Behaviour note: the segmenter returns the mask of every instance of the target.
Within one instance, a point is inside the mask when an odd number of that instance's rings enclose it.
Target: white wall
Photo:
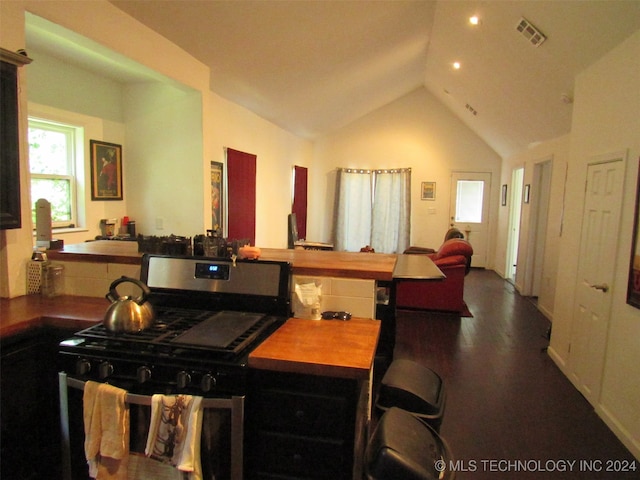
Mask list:
[[[411,245],[439,248],[450,221],[449,211],[451,171],[484,171],[492,173],[490,224],[495,224],[498,212],[501,159],[491,148],[456,117],[424,88],[420,88],[335,132],[318,139],[315,143],[313,175],[328,179],[325,185],[315,185],[310,193],[310,204],[320,206],[317,210],[309,211],[310,225],[308,239],[330,241],[336,167],[376,168],[412,167],[412,184]],[[420,195],[422,181],[436,181],[436,201],[421,201]],[[492,250],[487,258],[494,258]],[[429,209],[434,209],[435,213],[429,213]]]
[[[576,78],[575,99],[564,220],[564,230],[560,243],[553,331],[549,352],[561,369],[565,369],[570,356],[576,278],[578,265],[582,212],[587,164],[590,157],[613,152],[627,151],[627,163],[614,285],[610,291],[613,298],[609,327],[601,395],[595,406],[597,411],[637,458],[640,458],[640,417],[637,412],[640,401],[640,350],[638,340],[640,336],[640,311],[626,304],[627,280],[630,257],[636,194],[636,183],[640,153],[640,117],[637,112],[640,101],[640,30]]]
[[[166,236],[171,234],[190,237],[205,232],[202,222],[204,205],[204,192],[201,177],[203,158],[202,97],[200,92],[187,88],[178,88],[172,84],[153,83],[128,85],[124,89],[123,101],[125,113],[126,139],[123,154],[125,181],[125,197],[127,201],[127,215],[136,222],[137,234]]]

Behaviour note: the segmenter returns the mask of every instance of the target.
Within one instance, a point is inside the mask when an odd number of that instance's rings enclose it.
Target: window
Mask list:
[[[459,180],[457,184],[457,194],[456,203],[455,222],[482,223],[482,216],[484,181],[478,180]]]
[[[83,143],[83,128],[39,119],[29,118],[29,130],[28,134],[29,148],[29,159],[31,186],[32,219],[35,226],[35,205],[37,200],[43,198],[51,203],[52,226],[56,228],[67,227],[73,227],[77,225],[76,191],[76,181],[75,168],[77,156],[82,154],[81,148],[76,148]]]

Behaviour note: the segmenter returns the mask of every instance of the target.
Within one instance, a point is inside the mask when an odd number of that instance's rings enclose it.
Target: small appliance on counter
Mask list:
[[[102,236],[107,237],[111,237],[115,235],[115,227],[118,219],[113,218],[111,219],[100,219],[100,225]]]
[[[60,250],[64,248],[64,241],[62,240],[53,239],[52,234],[52,227],[51,204],[48,200],[40,198],[36,202],[36,246],[40,248],[52,250]]]

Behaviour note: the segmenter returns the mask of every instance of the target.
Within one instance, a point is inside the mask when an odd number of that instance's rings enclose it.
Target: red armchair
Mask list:
[[[410,308],[426,310],[446,311],[460,313],[465,312],[466,308],[463,297],[464,289],[464,278],[470,268],[473,249],[470,243],[463,239],[455,238],[445,241],[437,252],[427,254],[446,276],[446,280],[438,281],[410,280],[399,281],[396,286],[396,308]],[[416,251],[415,247],[411,247],[404,253],[409,254]]]

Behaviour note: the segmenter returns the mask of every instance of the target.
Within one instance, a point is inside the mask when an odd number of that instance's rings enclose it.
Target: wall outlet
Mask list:
[[[164,219],[161,217],[157,217],[155,220],[156,229],[159,230],[163,230],[164,228]]]

